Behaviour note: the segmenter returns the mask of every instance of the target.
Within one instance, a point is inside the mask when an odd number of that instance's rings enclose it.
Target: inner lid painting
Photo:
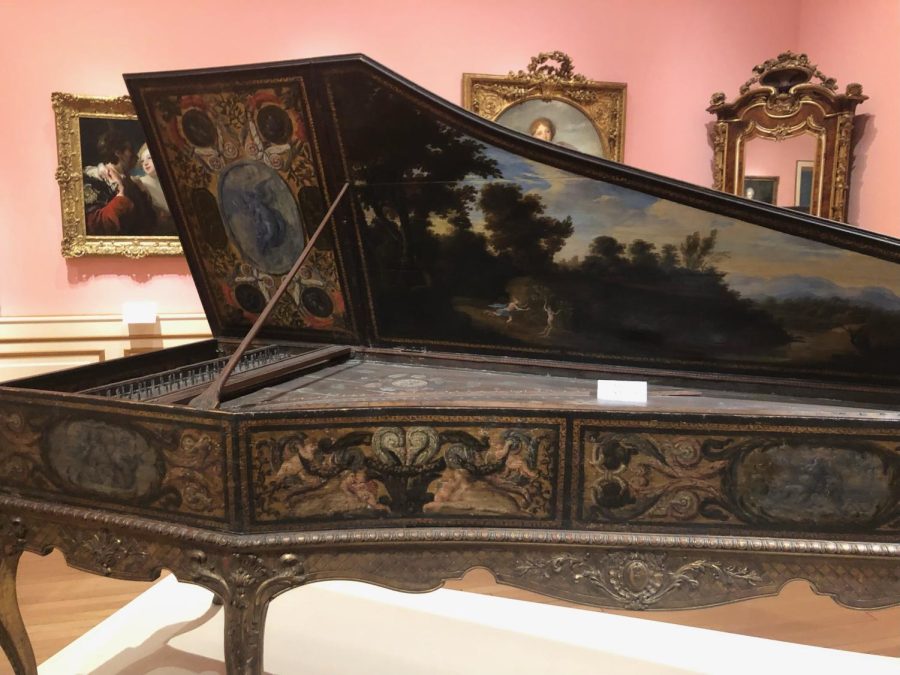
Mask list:
[[[150,146],[167,191],[176,207],[180,235],[214,335],[241,336],[264,309],[326,211],[331,196],[325,183],[321,141],[316,135],[310,111],[306,82],[302,66],[293,77],[265,77],[265,68],[256,77],[221,71],[214,75],[173,79],[172,85],[152,86],[141,76],[127,77],[142,122],[151,134]],[[268,334],[307,341],[358,342],[348,304],[340,253],[332,231],[325,232],[268,321]]]
[[[262,336],[289,340],[585,362],[601,364],[895,386],[900,380],[900,248],[894,239],[678,182],[527,137],[483,120],[424,91],[364,57],[349,56],[246,67],[125,76],[144,126],[211,326],[219,336],[241,336],[265,306],[343,184],[351,185],[331,224],[272,315]]]

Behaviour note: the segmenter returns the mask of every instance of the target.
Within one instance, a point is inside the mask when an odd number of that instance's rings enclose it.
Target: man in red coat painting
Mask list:
[[[125,135],[112,129],[100,135],[97,145],[100,161],[98,165],[84,168],[84,193],[86,234],[90,236],[143,236],[156,234],[156,215],[149,195],[138,182],[131,178],[130,173],[136,164],[137,157],[131,143]]]

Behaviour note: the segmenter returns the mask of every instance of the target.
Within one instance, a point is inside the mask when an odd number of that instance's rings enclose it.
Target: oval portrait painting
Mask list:
[[[560,100],[549,100],[531,99],[513,105],[502,112],[495,121],[504,126],[542,140],[598,157],[604,158],[605,154],[600,138],[592,122],[581,110],[570,104]]]
[[[275,170],[261,162],[246,161],[233,164],[222,172],[219,182],[219,198],[227,232],[230,239],[240,251],[244,258],[257,268],[269,274],[282,274],[288,272],[304,246],[306,238],[299,209],[289,187]]]

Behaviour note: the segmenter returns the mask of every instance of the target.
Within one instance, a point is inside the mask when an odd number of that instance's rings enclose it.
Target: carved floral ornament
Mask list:
[[[572,142],[578,137],[552,139],[557,143],[617,161],[623,161],[626,84],[595,81],[575,72],[572,58],[562,51],[542,52],[533,57],[525,70],[510,71],[506,76],[463,73],[463,106],[482,117],[525,133],[532,133],[508,117],[515,107],[536,102],[553,102],[565,104],[568,108],[557,108],[568,113],[570,120],[578,120],[576,132],[588,134],[590,129],[598,137],[600,151],[596,152]],[[556,125],[559,121],[545,110],[534,113],[531,117],[550,117]],[[526,114],[523,107],[520,112]]]
[[[67,530],[61,532],[61,537],[69,564],[101,573],[105,576],[110,576],[116,571],[121,571],[122,564],[139,565],[148,555],[146,547],[132,537],[115,533],[105,528],[94,532],[87,536]]]
[[[526,82],[533,81],[541,81],[558,84],[577,83],[583,83],[588,82],[587,78],[574,72],[573,62],[570,56],[561,51],[542,52],[531,59],[526,71],[521,70],[514,74],[510,71],[510,78],[522,80]]]
[[[724,563],[709,559],[674,558],[662,553],[623,551],[602,556],[594,562],[590,553],[582,554],[559,553],[542,559],[525,558],[516,568],[520,576],[534,575],[548,580],[558,576],[573,584],[585,585],[585,592],[599,593],[606,603],[632,610],[645,610],[654,607],[670,594],[687,591],[701,597],[714,594],[735,586],[751,588],[764,582],[764,577],[757,571],[747,567]]]

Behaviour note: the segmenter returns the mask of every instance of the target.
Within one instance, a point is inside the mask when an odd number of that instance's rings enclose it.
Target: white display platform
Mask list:
[[[266,633],[265,672],[275,675],[307,675],[365,673],[399,675],[452,675],[599,674],[726,673],[730,675],[788,672],[894,674],[900,672],[900,663],[895,659],[778,642],[601,613],[448,590],[409,595],[354,582],[322,582],[294,590],[276,599],[270,606]],[[224,673],[222,607],[211,607],[211,593],[169,576],[40,666],[40,675],[206,675]]]

